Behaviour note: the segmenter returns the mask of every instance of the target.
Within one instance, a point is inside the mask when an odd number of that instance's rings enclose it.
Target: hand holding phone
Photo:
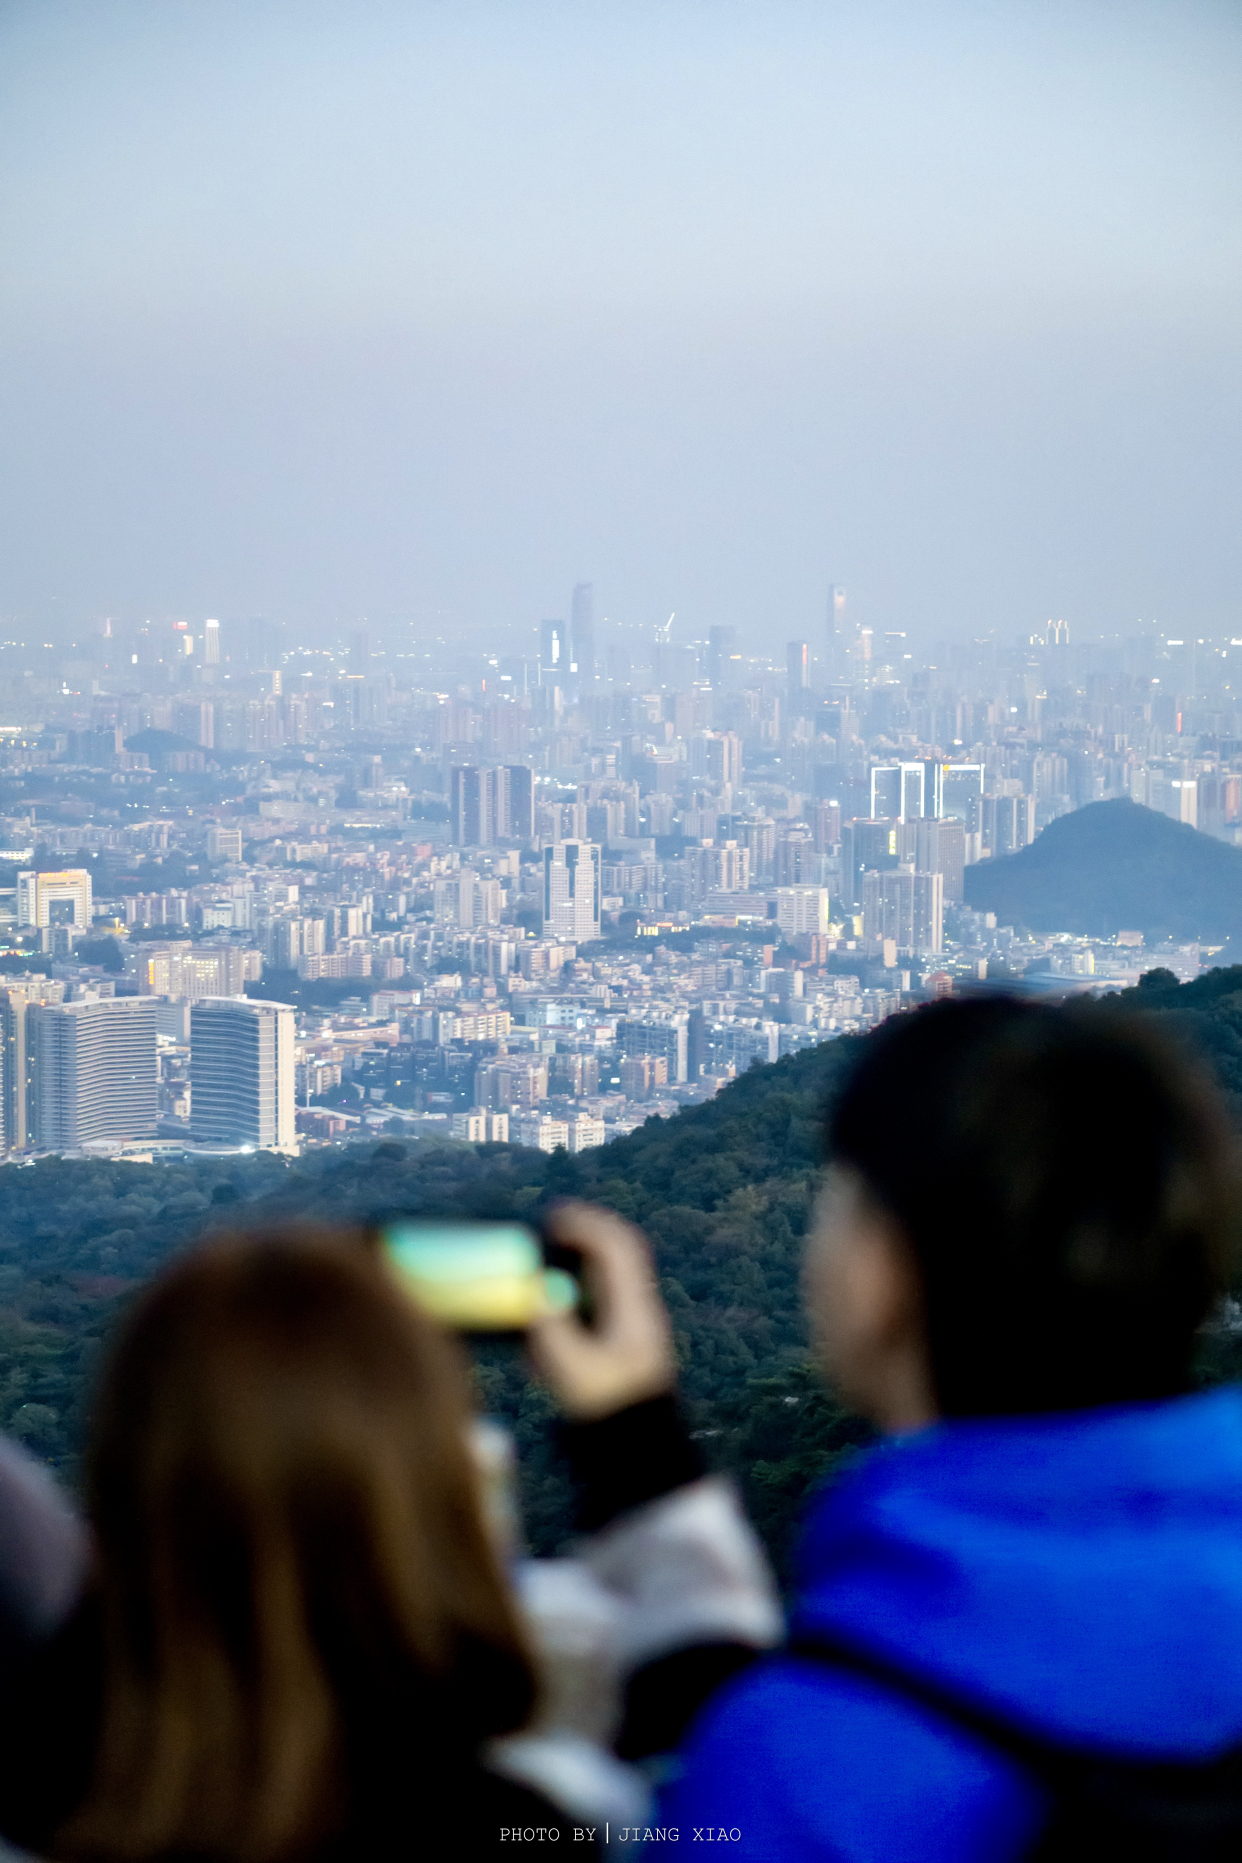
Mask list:
[[[466,1333],[511,1333],[524,1331],[536,1320],[571,1309],[578,1301],[579,1285],[564,1268],[546,1266],[540,1236],[522,1222],[430,1222],[411,1219],[389,1223],[379,1233],[380,1252],[403,1286],[425,1311],[444,1324]]]
[[[555,1207],[544,1226],[551,1241],[581,1258],[583,1283],[592,1305],[592,1321],[587,1326],[580,1313],[567,1310],[535,1320],[527,1335],[530,1354],[536,1369],[570,1417],[581,1421],[596,1420],[635,1403],[672,1390],[677,1377],[670,1321],[658,1289],[649,1247],[642,1232],[606,1210],[584,1203],[568,1202]]]

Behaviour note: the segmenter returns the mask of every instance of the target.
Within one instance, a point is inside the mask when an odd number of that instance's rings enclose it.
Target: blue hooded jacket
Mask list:
[[[1242,1391],[1230,1388],[1167,1402],[1045,1416],[947,1422],[887,1444],[813,1503],[803,1538],[793,1633],[825,1633],[902,1666],[1030,1733],[1124,1758],[1207,1759],[1242,1741]],[[871,1679],[779,1653],[750,1669],[709,1703],[691,1731],[681,1776],[667,1791],[659,1819],[689,1841],[729,1841],[730,1856],[801,1863],[1006,1863],[1028,1852],[1048,1812],[1034,1777],[974,1735]]]

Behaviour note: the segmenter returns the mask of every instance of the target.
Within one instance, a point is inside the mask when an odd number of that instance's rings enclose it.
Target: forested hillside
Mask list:
[[[0,1423],[73,1482],[98,1352],[129,1293],[167,1258],[210,1229],[303,1215],[356,1217],[403,1209],[415,1213],[497,1215],[534,1211],[546,1197],[570,1193],[598,1199],[645,1226],[655,1247],[664,1291],[674,1317],[687,1404],[713,1458],[737,1474],[752,1513],[778,1554],[808,1482],[867,1435],[824,1391],[809,1363],[799,1300],[800,1257],[820,1158],[821,1114],[854,1044],[833,1042],[748,1074],[711,1102],[576,1159],[510,1147],[382,1143],[314,1153],[293,1163],[266,1156],[151,1166],[50,1160],[0,1173]],[[528,1532],[535,1548],[549,1551],[565,1537],[569,1499],[554,1452],[550,1404],[525,1378],[517,1350],[495,1344],[482,1352],[479,1375],[486,1403],[515,1424],[523,1456]],[[1179,987],[1168,973],[1154,972],[1124,1001],[1159,1017],[1208,1052],[1242,1118],[1242,966]],[[1219,1334],[1206,1350],[1205,1376],[1230,1370],[1237,1340]]]

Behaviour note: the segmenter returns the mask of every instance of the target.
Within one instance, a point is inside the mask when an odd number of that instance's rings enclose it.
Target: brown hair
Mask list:
[[[361,1819],[380,1820],[379,1799],[415,1790],[420,1761],[438,1772],[437,1755],[469,1753],[482,1738],[520,1726],[530,1710],[534,1684],[513,1604],[484,1526],[467,1440],[466,1377],[460,1352],[397,1289],[362,1239],[303,1232],[216,1241],[178,1264],[149,1291],[130,1319],[105,1377],[88,1470],[106,1645],[103,1714],[93,1787],[56,1846],[62,1855],[143,1858],[175,1853],[255,1860],[303,1857]]]

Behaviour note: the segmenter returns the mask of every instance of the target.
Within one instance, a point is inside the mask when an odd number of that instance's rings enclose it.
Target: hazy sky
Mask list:
[[[573,581],[594,579],[600,613],[643,627],[677,609],[676,634],[734,622],[756,646],[816,628],[829,582],[843,582],[859,618],[917,634],[1013,631],[1058,614],[1087,634],[1155,615],[1181,627],[1242,629],[1242,9],[1234,0],[965,2],[471,1],[295,0],[0,0],[0,616],[76,626],[86,616],[270,614],[314,633],[363,615],[432,631],[519,628],[566,609]]]

